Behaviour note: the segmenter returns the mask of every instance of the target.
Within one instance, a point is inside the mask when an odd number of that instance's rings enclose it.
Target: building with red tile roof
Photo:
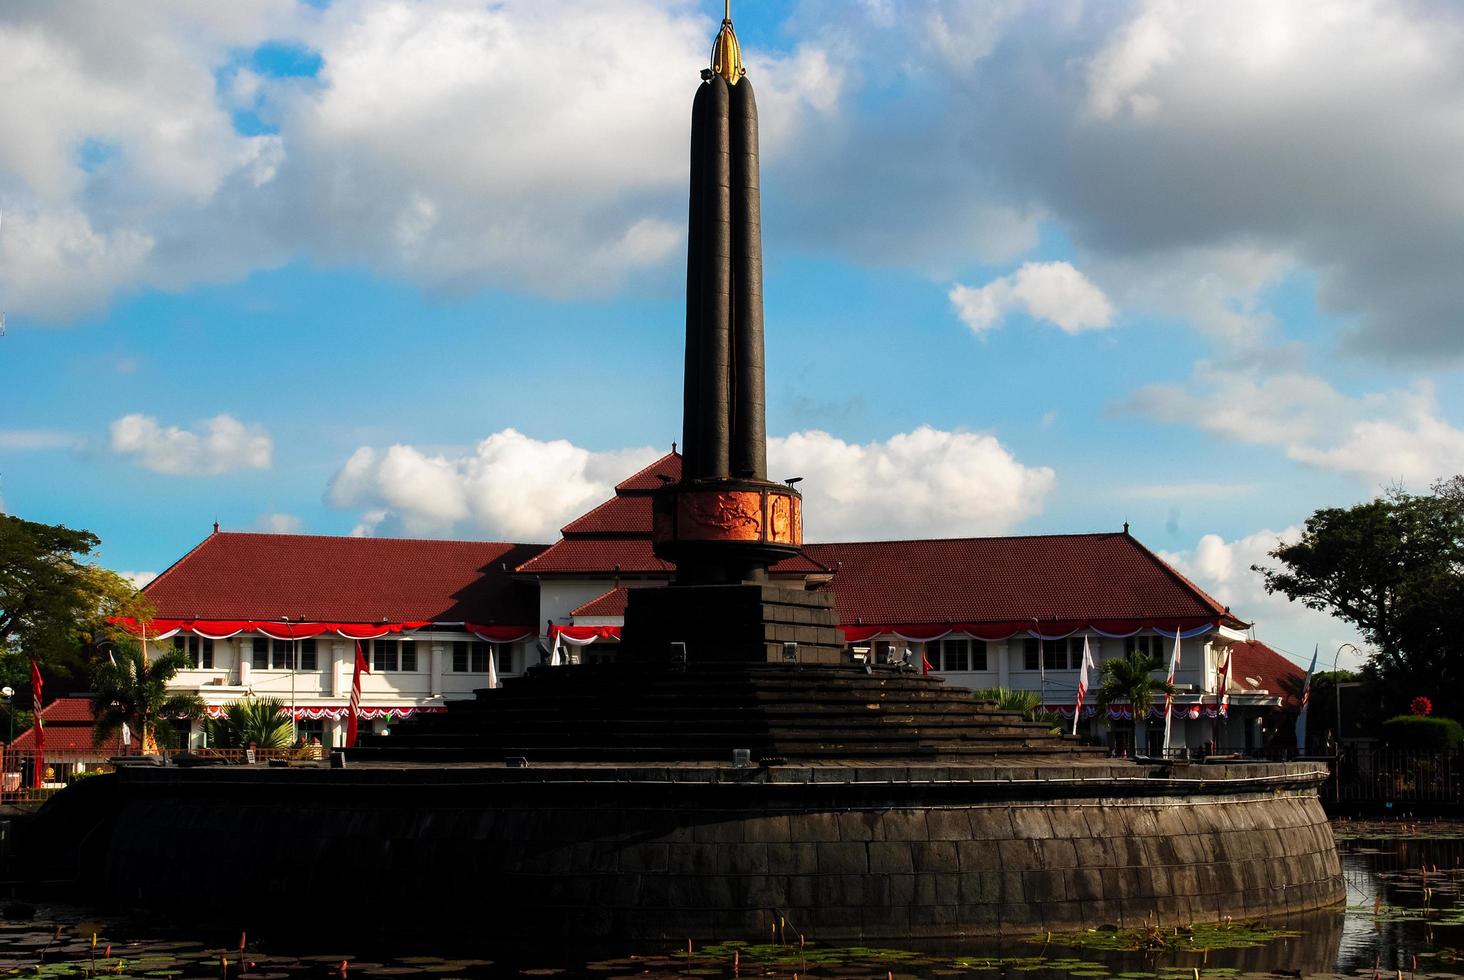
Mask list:
[[[487,657],[505,674],[595,643],[595,659],[602,659],[618,640],[629,588],[665,585],[675,570],[651,550],[651,498],[657,487],[680,478],[680,457],[673,451],[621,482],[608,500],[566,524],[553,545],[215,532],[145,589],[159,612],[151,627],[153,640],[181,644],[196,664],[179,682],[194,685],[216,711],[246,692],[289,698],[301,723],[326,743],[338,737],[357,642],[375,670],[363,680],[363,704],[387,718],[440,707],[446,698],[465,697],[486,682]],[[1245,638],[1246,623],[1130,535],[1122,532],[815,544],[769,570],[774,578],[832,592],[851,658],[910,658],[966,686],[1027,688],[1070,719],[1085,642],[1095,664],[1136,649],[1168,662],[1179,634],[1177,744],[1196,745],[1219,734],[1222,743],[1251,743],[1254,717],[1283,703],[1284,659]],[[1216,671],[1227,650],[1262,674],[1234,674],[1230,704],[1246,718],[1217,725]],[[1264,683],[1237,687],[1240,676],[1259,676]]]
[[[42,707],[40,716],[44,729],[44,750],[41,755],[44,768],[40,781],[48,788],[59,788],[74,774],[103,767],[112,756],[139,753],[140,746],[135,736],[130,747],[123,745],[120,732],[97,741],[94,736],[94,726],[90,699],[85,696],[60,697]],[[33,725],[18,735],[8,746],[0,746],[0,762],[4,763],[0,783],[4,792],[14,792],[25,786],[33,786],[35,758],[38,746],[36,729]]]

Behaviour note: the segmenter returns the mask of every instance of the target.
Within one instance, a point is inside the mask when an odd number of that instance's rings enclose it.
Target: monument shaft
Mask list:
[[[754,89],[742,71],[736,37],[727,18],[714,44],[712,61],[694,98],[691,133],[682,478],[656,497],[655,553],[677,565],[677,581],[684,584],[729,584],[763,581],[768,565],[797,554],[802,542],[801,497],[790,485],[771,483],[767,479],[763,296],[758,121]]]

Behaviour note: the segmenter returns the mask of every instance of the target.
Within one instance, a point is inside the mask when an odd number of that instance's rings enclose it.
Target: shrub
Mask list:
[[[1464,728],[1454,719],[1417,715],[1400,715],[1384,722],[1381,730],[1383,739],[1389,746],[1394,748],[1430,751],[1451,751],[1464,742]]]

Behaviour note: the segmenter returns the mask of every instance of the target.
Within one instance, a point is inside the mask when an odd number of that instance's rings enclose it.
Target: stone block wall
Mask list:
[[[822,940],[1018,934],[1101,925],[1178,924],[1306,911],[1343,901],[1340,866],[1329,826],[1311,787],[1219,778],[1188,794],[1165,779],[1143,788],[1108,783],[1003,786],[990,782],[860,780],[852,769],[841,782],[726,783],[682,771],[673,780],[553,778],[544,769],[517,783],[496,769],[487,780],[409,770],[304,774],[240,769],[223,774],[128,774],[104,868],[107,892],[146,904],[258,916],[265,896],[314,894],[342,896],[341,920],[360,919],[351,897],[396,903],[393,922],[425,931],[460,925],[512,938],[657,939],[764,937],[781,920],[786,931]],[[228,868],[225,878],[191,871]]]

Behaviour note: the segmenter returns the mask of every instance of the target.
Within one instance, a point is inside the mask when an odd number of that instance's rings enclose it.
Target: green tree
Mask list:
[[[93,664],[91,679],[95,743],[100,744],[118,733],[125,722],[144,747],[155,743],[168,747],[175,742],[173,726],[158,722],[172,718],[197,718],[205,709],[198,695],[169,692],[168,685],[180,670],[190,665],[187,656],[177,651],[155,651],[150,659],[144,655],[141,645],[127,637],[116,642],[111,656]]]
[[[88,531],[36,523],[0,513],[0,682],[27,692],[19,700],[29,703],[29,660],[37,660],[47,678],[67,691],[85,687],[88,665],[103,641],[116,636],[109,619],[123,615],[146,621],[154,614],[150,604],[127,579],[87,561],[99,539]]]
[[[246,748],[252,743],[259,748],[285,748],[291,745],[292,725],[282,702],[276,699],[245,697],[230,704],[222,718],[205,722],[210,745],[228,748]]]
[[[1127,703],[1132,709],[1134,746],[1137,753],[1147,744],[1147,716],[1158,695],[1173,695],[1175,689],[1167,680],[1154,677],[1154,673],[1162,669],[1163,665],[1159,657],[1131,649],[1125,656],[1104,661],[1100,668],[1101,678],[1097,693],[1098,706],[1105,711],[1115,704]]]
[[[1316,610],[1328,612],[1355,625],[1373,649],[1363,672],[1391,713],[1404,711],[1410,697],[1426,693],[1453,715],[1464,707],[1456,693],[1464,677],[1459,645],[1464,625],[1464,477],[1436,484],[1430,494],[1414,495],[1397,490],[1349,508],[1325,508],[1308,517],[1299,541],[1279,544],[1269,555],[1281,564],[1274,568],[1254,566],[1265,577],[1266,589]]]

